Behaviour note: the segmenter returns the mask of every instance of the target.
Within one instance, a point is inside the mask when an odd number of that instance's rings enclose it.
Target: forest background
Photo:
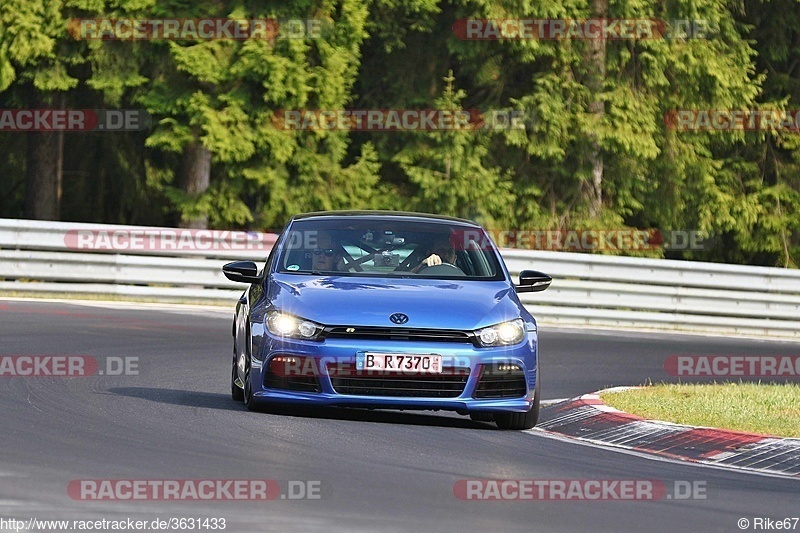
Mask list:
[[[138,131],[38,132],[0,131],[0,217],[124,224],[278,231],[294,213],[330,209],[380,209],[421,211],[474,219],[496,231],[587,231],[640,229],[665,235],[702,234],[709,245],[693,250],[606,250],[602,252],[796,268],[800,262],[800,128],[790,122],[757,127],[676,127],[676,113],[770,113],[793,119],[800,100],[800,2],[793,0],[507,0],[362,0],[271,2],[239,0],[0,0],[0,109],[116,109],[145,111],[152,120]],[[93,38],[76,30],[81,20],[201,19],[276,20],[278,30],[268,38],[228,39],[139,39]],[[488,121],[483,127],[381,131],[313,127],[288,129],[281,119],[287,111],[404,110],[476,111]],[[632,38],[520,37],[506,23],[504,32],[466,39],[465,24],[477,21],[485,31],[495,21],[566,21],[659,21],[659,35]],[[515,117],[513,128],[497,117]]]

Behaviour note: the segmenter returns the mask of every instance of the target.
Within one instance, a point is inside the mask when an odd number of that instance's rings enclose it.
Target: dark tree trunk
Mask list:
[[[184,191],[193,197],[197,197],[208,189],[210,183],[211,161],[212,153],[197,140],[186,147],[183,160],[181,182]],[[180,226],[185,228],[204,229],[208,227],[208,220],[207,215],[195,218],[182,218]]]
[[[598,121],[602,120],[604,113],[604,102],[599,99],[599,94],[602,90],[606,74],[605,62],[606,58],[606,39],[590,39],[589,44],[589,75],[588,86],[591,90],[595,100],[590,103],[588,107],[589,112],[596,115]],[[602,187],[604,167],[603,156],[599,144],[596,139],[592,139],[589,154],[589,164],[591,168],[591,178],[588,188],[589,215],[594,218],[600,215],[602,208]],[[592,0],[593,15],[597,18],[608,18],[608,0]]]
[[[63,151],[64,133],[57,131],[27,133],[26,173],[26,182],[24,206],[24,217],[29,219],[46,220],[58,220],[61,195],[61,178],[63,162]],[[51,101],[56,101],[58,108],[64,108],[64,95],[59,95],[54,97],[41,96],[32,100],[32,107],[41,108],[52,107]]]
[[[59,192],[61,162],[59,160],[63,138],[63,134],[56,132],[33,132],[28,134],[26,181],[24,212],[24,218],[42,220],[58,220],[58,213]]]
[[[589,161],[592,171],[591,180],[588,187],[589,216],[593,218],[597,217],[601,214],[603,200],[602,189],[604,166],[603,156],[597,143],[593,141],[589,155]]]

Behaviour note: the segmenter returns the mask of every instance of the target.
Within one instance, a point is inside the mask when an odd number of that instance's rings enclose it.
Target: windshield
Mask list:
[[[499,280],[504,279],[493,245],[482,229],[445,221],[426,221],[397,218],[313,218],[294,221],[283,238],[277,268],[278,272],[300,274],[336,274],[345,276],[416,277],[439,279],[466,279]]]

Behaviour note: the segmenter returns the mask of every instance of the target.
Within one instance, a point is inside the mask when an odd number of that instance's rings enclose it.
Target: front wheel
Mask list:
[[[258,411],[258,407],[252,393],[251,380],[250,370],[249,366],[245,373],[243,399],[246,406],[249,411]]]
[[[538,422],[540,407],[539,377],[537,374],[537,381],[532,409],[527,412],[519,413],[499,412],[494,415],[495,421],[499,429],[524,430],[533,428]]]

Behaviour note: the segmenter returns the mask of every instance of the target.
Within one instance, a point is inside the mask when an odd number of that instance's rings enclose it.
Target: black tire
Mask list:
[[[539,376],[537,376],[537,383],[535,391],[533,406],[528,412],[519,413],[501,412],[494,415],[495,421],[499,429],[508,430],[525,430],[533,428],[538,422],[540,407]]]
[[[252,392],[250,371],[249,366],[245,374],[244,384],[243,399],[246,406],[249,411],[259,411],[257,403],[253,397]]]
[[[233,400],[239,402],[244,401],[244,390],[236,384],[237,372],[237,363],[235,355],[233,359],[231,378],[231,395]]]

